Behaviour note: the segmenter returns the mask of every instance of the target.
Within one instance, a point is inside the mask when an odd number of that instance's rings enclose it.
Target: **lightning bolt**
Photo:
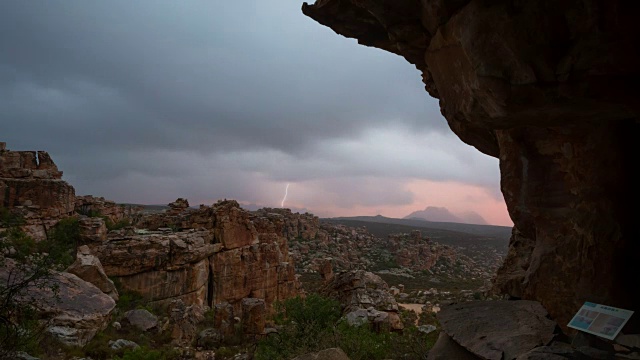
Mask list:
[[[284,203],[287,197],[288,193],[288,189],[290,184],[288,182],[285,189],[285,194],[281,202],[281,207],[284,207]]]

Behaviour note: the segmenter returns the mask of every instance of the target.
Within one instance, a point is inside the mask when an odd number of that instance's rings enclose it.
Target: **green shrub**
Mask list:
[[[105,225],[108,231],[117,230],[130,226],[131,226],[131,223],[129,219],[122,219],[116,222],[111,221],[108,217],[104,216],[103,218],[105,221]]]
[[[258,342],[254,356],[256,360],[272,360],[289,359],[302,354],[315,352],[332,347],[341,347],[351,360],[374,360],[393,359],[416,360],[424,359],[428,349],[432,347],[438,334],[437,331],[427,335],[420,332],[415,325],[416,316],[413,312],[401,314],[403,322],[406,326],[402,333],[382,331],[376,332],[369,326],[352,327],[339,318],[341,314],[339,304],[333,300],[325,298],[315,294],[311,294],[306,299],[298,298],[289,299],[277,305],[277,312],[274,318],[279,327],[278,332],[270,335]]]
[[[161,351],[157,350],[152,350],[146,347],[142,347],[125,351],[122,357],[115,356],[114,359],[117,360],[163,360],[167,359]]]
[[[66,268],[74,262],[76,257],[76,249],[81,244],[79,220],[75,217],[69,217],[59,221],[48,234],[48,239],[38,243],[38,250],[41,252],[46,252],[53,256],[62,267]]]

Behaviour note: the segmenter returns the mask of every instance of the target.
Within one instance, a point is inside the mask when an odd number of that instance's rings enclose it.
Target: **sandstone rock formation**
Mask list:
[[[19,301],[27,301],[33,305],[41,315],[43,320],[47,321],[47,331],[65,344],[72,346],[84,346],[100,331],[108,325],[112,311],[115,307],[115,301],[92,284],[81,279],[73,274],[62,272],[54,272],[50,278],[44,278],[31,284],[24,292],[18,295]],[[28,275],[16,271],[15,261],[5,258],[5,266],[0,268],[0,281],[6,284],[10,281],[14,284],[21,281]],[[53,288],[57,288],[57,296],[54,296]]]
[[[327,283],[321,291],[325,295],[337,299],[342,305],[343,312],[346,316],[348,321],[353,325],[362,325],[361,320],[370,322],[375,329],[402,330],[403,326],[398,314],[399,310],[398,305],[394,297],[390,294],[388,284],[375,274],[361,270],[355,270],[336,274],[331,281]]]
[[[175,300],[170,303],[168,308],[169,314],[168,330],[171,334],[172,341],[175,345],[182,346],[188,346],[192,344],[197,335],[197,324],[203,320],[204,320],[204,311],[203,307],[197,304],[187,305],[181,300]]]
[[[96,197],[89,195],[77,196],[75,200],[75,211],[80,214],[93,216],[94,215],[98,215],[103,217],[114,223],[127,219],[133,220],[139,218],[141,215],[142,208],[139,206],[121,204],[117,204],[113,201],[107,200],[103,197]]]
[[[229,318],[260,319],[253,307],[248,307],[244,304],[261,298],[264,302],[261,326],[253,324],[246,329],[256,332],[264,330],[264,317],[269,313],[274,302],[298,295],[300,285],[295,276],[294,265],[289,256],[287,240],[284,236],[284,223],[278,215],[270,216],[264,213],[253,214],[243,210],[236,201],[221,201],[211,207],[203,206],[198,209],[190,209],[185,199],[178,199],[166,214],[154,214],[141,218],[136,226],[149,226],[155,230],[127,228],[110,232],[102,239],[99,225],[87,224],[85,238],[95,240],[88,244],[94,254],[100,259],[107,275],[117,277],[124,289],[137,292],[153,304],[165,306],[178,299],[187,304],[214,307],[224,303],[230,305]],[[228,331],[233,330],[232,322],[226,321]]]
[[[74,188],[61,179],[62,174],[46,151],[9,151],[4,144],[0,150],[0,206],[8,209],[20,215],[25,221],[23,230],[37,240],[46,238],[46,232],[61,219],[70,215],[74,212],[75,194]]]
[[[441,110],[451,128],[463,141],[500,160],[502,192],[515,227],[510,254],[495,283],[499,290],[513,297],[539,300],[565,330],[567,322],[585,300],[636,310],[640,295],[635,291],[640,281],[630,270],[640,261],[640,249],[636,219],[628,210],[636,207],[639,179],[634,167],[637,157],[633,144],[640,130],[640,90],[636,85],[640,75],[640,31],[635,14],[640,11],[638,2],[582,0],[578,1],[490,2],[478,0],[320,0],[312,5],[303,4],[302,12],[342,35],[358,39],[359,43],[380,48],[401,55],[421,71],[426,90],[440,101]],[[627,324],[636,329],[640,322]]]

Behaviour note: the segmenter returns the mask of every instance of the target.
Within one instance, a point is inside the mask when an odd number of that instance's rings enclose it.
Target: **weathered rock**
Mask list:
[[[387,283],[382,280],[379,276],[372,273],[361,270],[355,270],[336,274],[333,280],[323,288],[323,293],[338,299],[345,308],[345,312],[348,312],[363,308],[365,309],[371,307],[381,311],[398,311],[398,306],[396,300],[389,293],[389,288]]]
[[[427,360],[450,360],[454,359],[459,360],[481,360],[481,358],[473,354],[449,337],[445,332],[441,332],[437,340],[432,349],[428,352]]]
[[[25,222],[22,227],[25,232],[37,240],[46,239],[46,232],[61,219],[72,214],[74,210],[75,192],[74,188],[61,179],[62,175],[48,153],[43,151],[11,151],[6,149],[0,152],[0,206],[1,206],[21,215]]]
[[[101,242],[106,241],[107,237],[107,228],[104,219],[100,217],[91,217],[81,216],[79,219],[80,236],[82,243]]]
[[[99,216],[106,219],[114,224],[124,220],[136,221],[141,215],[142,207],[138,206],[121,204],[117,204],[113,201],[107,200],[103,197],[96,197],[89,195],[77,196],[75,200],[75,211],[80,214],[90,216]]]
[[[223,339],[227,339],[232,337],[235,333],[235,328],[234,311],[233,306],[226,302],[223,303],[215,304],[214,309],[214,328],[220,330],[220,333]]]
[[[219,347],[221,345],[224,338],[222,333],[220,329],[214,328],[207,328],[198,333],[197,340],[197,346],[202,348],[211,349]]]
[[[640,89],[635,85],[640,77],[637,65],[640,61],[640,30],[633,15],[640,11],[638,3],[615,0],[604,3],[594,0],[577,1],[493,2],[474,0],[447,1],[324,0],[302,7],[303,13],[342,35],[358,39],[359,43],[380,48],[401,55],[421,71],[426,90],[440,101],[441,110],[453,131],[465,142],[485,153],[500,159],[501,187],[510,215],[517,229],[512,240],[513,248],[496,281],[497,289],[514,297],[540,301],[562,328],[585,300],[632,309],[640,302],[640,293],[631,290],[639,287],[640,279],[627,270],[640,263],[640,246],[637,240],[637,219],[626,210],[636,208],[640,178],[630,164],[636,162],[635,140],[640,133]],[[640,329],[640,321],[633,319],[627,326]]]
[[[362,322],[366,311],[366,318],[373,324],[376,329],[382,329],[387,328],[391,330],[399,330],[403,329],[403,325],[398,315],[398,305],[395,299],[389,292],[388,284],[382,280],[379,276],[372,273],[361,270],[355,270],[336,274],[332,280],[326,284],[321,291],[326,295],[337,299],[341,304],[343,308],[343,313],[347,314],[347,320],[351,319],[354,324]]]
[[[203,320],[204,320],[204,311],[201,305],[195,304],[187,306],[182,300],[173,300],[169,306],[169,331],[171,332],[172,344],[180,346],[186,346],[191,345],[198,334],[197,324]]]
[[[237,313],[241,313],[241,299],[249,297],[264,299],[269,310],[274,301],[288,298],[298,294],[300,285],[295,276],[294,265],[289,255],[287,240],[282,234],[283,223],[263,217],[257,217],[241,209],[236,201],[220,201],[212,207],[203,206],[199,209],[186,208],[183,212],[177,212],[185,206],[174,205],[175,211],[170,214],[155,214],[142,218],[137,224],[155,224],[157,231],[133,231],[129,233],[123,230],[110,232],[106,241],[89,244],[94,254],[99,257],[107,275],[118,277],[123,288],[141,293],[145,298],[157,305],[167,306],[173,299],[181,299],[187,304],[197,304],[211,306],[218,303],[229,302]],[[161,227],[169,225],[182,231],[160,231]]]
[[[428,334],[436,330],[437,329],[434,325],[430,325],[430,324],[428,325],[421,325],[417,327],[418,331],[422,332],[423,333]]]
[[[102,292],[92,284],[81,279],[73,274],[63,272],[61,273],[52,273],[50,277],[35,282],[22,293],[18,294],[17,300],[32,303],[39,312],[44,320],[48,321],[47,332],[58,338],[61,342],[70,346],[85,346],[96,334],[107,326],[112,312],[115,307],[115,303],[113,299]],[[9,274],[12,273],[11,284],[15,284],[25,278],[28,274],[19,271],[14,261],[10,259],[5,259],[5,266],[0,269],[0,281],[5,282],[9,281]],[[57,288],[57,294],[52,290]]]
[[[349,357],[345,354],[343,350],[339,348],[332,348],[326,349],[321,351],[317,353],[312,353],[299,356],[291,360],[349,360]]]
[[[129,322],[129,324],[143,331],[147,331],[154,328],[158,325],[158,320],[157,316],[156,316],[145,309],[136,309],[128,311],[124,314],[124,318]]]
[[[264,299],[250,298],[242,299],[242,328],[244,334],[253,335],[259,335],[264,334],[266,319],[266,307]]]
[[[452,304],[443,306],[437,317],[445,333],[462,346],[471,352],[484,359],[511,360],[536,347],[549,344],[553,338],[556,323],[548,319],[546,310],[537,302],[524,301],[476,301]]]
[[[543,346],[535,348],[519,356],[518,356],[516,360],[557,360],[576,359],[585,358],[575,352],[573,348],[568,344],[555,342],[547,346]]]
[[[615,339],[616,343],[631,348],[635,348],[640,349],[640,334],[619,334]]]
[[[132,341],[124,339],[118,339],[114,341],[112,340],[108,341],[109,347],[113,350],[134,349],[141,347],[136,343]]]
[[[78,248],[76,261],[65,271],[73,274],[94,285],[103,292],[111,297],[116,301],[118,300],[118,293],[113,282],[107,276],[103,269],[99,259],[91,254],[89,247],[83,245]]]
[[[333,279],[334,275],[332,266],[331,259],[324,259],[321,263],[319,267],[319,272],[322,278],[325,282],[331,281]]]

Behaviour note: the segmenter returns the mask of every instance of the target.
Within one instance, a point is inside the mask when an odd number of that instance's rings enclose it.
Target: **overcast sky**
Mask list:
[[[47,150],[78,194],[95,194],[120,202],[164,204],[184,196],[193,204],[210,204],[222,198],[278,208],[290,182],[285,207],[306,208],[321,216],[374,215],[401,217],[427,206],[444,206],[454,212],[476,211],[492,224],[511,225],[499,187],[498,161],[461,142],[449,129],[435,100],[424,91],[419,72],[402,58],[378,49],[363,47],[302,15],[301,0],[226,1],[84,1],[1,1],[0,5],[0,138],[11,150]]]

